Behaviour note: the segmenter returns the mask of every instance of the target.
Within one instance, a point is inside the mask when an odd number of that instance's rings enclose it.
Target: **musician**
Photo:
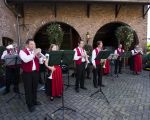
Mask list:
[[[98,86],[99,85],[102,87],[106,86],[102,84],[102,79],[103,69],[101,63],[101,61],[99,60],[95,60],[95,59],[98,54],[102,49],[103,45],[102,41],[97,41],[97,48],[95,48],[92,52],[92,57],[93,71],[93,84],[96,89]]]
[[[142,57],[143,53],[141,47],[140,49],[138,45],[137,44],[133,50],[131,50],[133,58],[133,70],[135,74],[140,74],[138,73],[142,71]]]
[[[84,43],[85,44],[83,40],[82,40],[78,42],[78,47],[74,49],[75,53],[74,56],[74,60],[76,64],[76,75],[75,90],[77,92],[79,92],[79,87],[82,89],[87,90],[87,89],[84,84],[85,74],[85,66],[89,63],[87,54],[86,53],[86,52],[83,47],[84,47]]]
[[[49,61],[49,54],[44,55],[46,56],[45,66],[46,66],[49,72],[49,76],[47,77],[46,86],[46,92],[47,96],[49,96],[51,101],[55,100],[54,99],[54,97],[61,97],[63,92],[63,85],[62,74],[61,67],[57,65],[51,66],[48,65]],[[58,50],[58,46],[54,44],[51,44],[50,49],[49,47],[49,52],[52,51],[56,51]]]
[[[22,49],[19,54],[20,57],[22,61],[21,67],[23,71],[22,75],[23,83],[24,81],[25,97],[27,106],[30,112],[33,112],[35,109],[35,105],[40,105],[41,103],[37,101],[37,90],[39,75],[39,60],[37,56],[41,53],[40,52],[39,50],[35,51],[36,47],[35,43],[33,39],[28,39],[26,42],[26,48]]]
[[[123,60],[121,57],[122,53],[123,55],[124,49],[122,48],[122,44],[119,44],[118,48],[115,50],[114,54],[118,56],[116,60],[115,61],[115,69],[114,73],[117,74],[117,73],[122,74],[122,70],[121,72],[122,68]]]
[[[8,94],[10,92],[10,88],[11,82],[11,80],[14,86],[13,90],[15,93],[19,93],[19,84],[18,86],[19,82],[19,77],[20,69],[19,65],[7,65],[6,63],[6,69],[5,67],[6,71],[5,69],[6,85],[5,83],[6,87],[6,88],[3,94],[4,95]],[[7,46],[5,51],[3,53],[1,57],[1,59],[6,61],[7,60],[7,56],[8,56],[12,55],[17,54],[18,51],[16,50],[12,44],[11,44]]]

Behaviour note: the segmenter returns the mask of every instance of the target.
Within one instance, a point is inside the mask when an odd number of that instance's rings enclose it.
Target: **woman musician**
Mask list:
[[[133,70],[135,74],[139,74],[140,71],[141,73],[142,69],[142,57],[143,53],[141,48],[140,48],[137,44],[133,50],[131,50],[133,58]]]
[[[46,92],[47,96],[49,96],[51,101],[53,101],[54,97],[61,97],[61,96],[63,92],[63,85],[62,74],[61,67],[57,65],[51,66],[48,65],[49,61],[49,54],[44,55],[46,56],[45,66],[47,67],[49,74],[49,75],[46,82]],[[58,50],[58,46],[54,44],[51,44],[50,49],[49,47],[49,51],[56,51]]]

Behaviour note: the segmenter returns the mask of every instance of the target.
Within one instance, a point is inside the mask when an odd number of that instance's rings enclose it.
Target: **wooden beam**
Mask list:
[[[117,18],[121,8],[121,5],[120,4],[116,4],[115,7],[115,18]]]
[[[144,5],[143,6],[143,19],[144,19],[148,12],[150,8],[150,6]]]
[[[54,13],[55,19],[57,16],[57,5],[58,4],[54,3]]]
[[[90,13],[91,5],[89,4],[87,4],[87,11],[86,11],[88,19],[90,17]]]

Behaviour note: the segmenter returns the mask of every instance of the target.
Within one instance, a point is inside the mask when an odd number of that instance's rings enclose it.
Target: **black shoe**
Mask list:
[[[38,101],[33,105],[40,105],[42,104]]]
[[[53,101],[54,99],[54,97],[50,97],[50,101]]]
[[[106,86],[102,84],[102,85],[99,86],[104,87]]]
[[[78,94],[79,92],[79,88],[75,88],[75,90]]]
[[[16,93],[20,93],[18,88],[14,88],[13,91]]]
[[[92,78],[88,76],[85,78],[90,79]]]
[[[119,74],[122,74],[122,72],[119,72]]]
[[[34,112],[35,111],[35,107],[33,105],[32,107],[28,107],[29,112]]]
[[[98,86],[96,85],[94,85],[94,88],[98,88]]]
[[[82,89],[87,90],[87,88],[85,87],[79,87]]]
[[[5,90],[3,93],[3,95],[5,95],[9,93],[10,91],[9,90]]]

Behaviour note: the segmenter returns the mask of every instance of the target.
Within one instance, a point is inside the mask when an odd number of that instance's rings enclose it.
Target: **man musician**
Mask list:
[[[25,97],[27,106],[30,112],[33,112],[35,109],[35,105],[40,105],[41,103],[37,101],[37,90],[39,75],[39,57],[37,57],[41,52],[40,50],[36,49],[36,47],[35,43],[33,39],[28,39],[26,42],[26,48],[24,48],[24,49],[20,51],[19,55],[22,61],[21,67],[23,71],[22,76],[23,81],[24,85],[25,93]]]
[[[114,54],[118,56],[118,57],[115,61],[115,69],[114,73],[116,74],[120,73],[118,74],[122,74],[122,70],[121,72],[122,68],[123,60],[122,61],[121,55],[123,54],[124,50],[122,47],[122,44],[119,44],[118,48],[115,50]],[[118,69],[119,69],[119,70],[118,71]]]
[[[7,46],[5,51],[3,53],[1,57],[1,59],[5,61],[5,66],[6,64],[5,70],[6,84],[5,82],[6,87],[4,92],[3,95],[5,95],[9,93],[10,91],[10,86],[12,82],[14,86],[13,91],[17,93],[19,93],[19,85],[18,87],[19,82],[20,66],[16,63],[14,62],[14,65],[13,62],[14,61],[15,61],[15,58],[13,56],[17,55],[18,53],[17,47],[16,49],[14,45],[13,47],[13,44],[11,44]]]
[[[84,42],[83,40],[79,41],[78,46],[78,47],[74,49],[75,53],[74,55],[74,59],[76,64],[76,75],[75,90],[77,92],[79,92],[79,86],[80,84],[80,88],[85,90],[88,89],[84,86],[85,72],[85,68],[89,61],[88,62],[88,57],[86,53],[86,52],[83,47],[84,47]]]
[[[101,61],[99,60],[95,60],[95,59],[98,54],[102,49],[103,48],[103,44],[102,41],[97,41],[97,48],[95,48],[92,52],[92,57],[93,71],[93,84],[96,89],[98,86],[98,85],[102,87],[104,87],[104,85],[102,83],[102,79],[103,69],[101,63]]]

